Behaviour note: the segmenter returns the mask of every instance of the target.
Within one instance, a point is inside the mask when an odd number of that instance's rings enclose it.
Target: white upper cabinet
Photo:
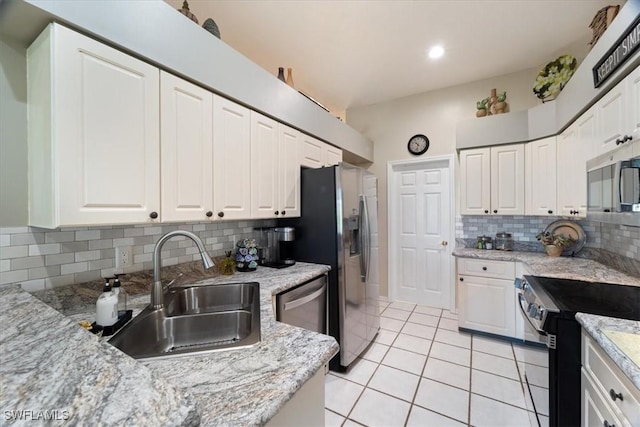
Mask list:
[[[531,142],[525,145],[525,175],[526,215],[557,215],[557,199],[556,195],[557,175],[556,167],[557,163],[556,142],[556,136]]]
[[[224,98],[214,94],[214,131],[213,159],[214,179],[214,219],[250,219],[251,207],[251,169],[250,110]]]
[[[597,103],[595,114],[597,118],[597,141],[594,150],[594,157],[616,148],[616,142],[619,142],[629,130],[629,123],[627,111],[628,101],[628,94],[626,90],[626,81],[622,81],[612,89]]]
[[[300,202],[300,179],[301,175],[300,156],[300,148],[301,134],[296,130],[282,124],[279,124],[279,162],[274,163],[278,165],[279,175],[279,211],[281,217],[299,217],[301,213]]]
[[[159,221],[160,200],[159,83],[159,69],[103,44],[56,24],[51,24],[28,49],[29,201],[29,225],[50,228],[62,226],[138,223]]]
[[[557,200],[558,214],[564,216],[586,217],[587,212],[587,179],[586,162],[594,156],[594,146],[597,142],[595,108],[591,108],[577,120],[558,137],[557,146]]]
[[[319,168],[325,166],[331,166],[337,164],[342,161],[342,150],[325,143],[317,139],[305,134],[301,134],[300,163],[301,166],[312,168]]]
[[[343,156],[342,150],[336,147],[326,144],[326,149],[325,166],[329,166],[336,165],[342,161],[342,154]]]
[[[460,150],[460,204],[461,214],[475,215],[486,214],[490,214],[491,202],[491,186],[490,182],[491,176],[490,170],[491,154],[490,147],[476,149],[464,150]]]
[[[212,217],[213,197],[213,93],[165,72],[161,72],[161,184],[162,206],[161,217],[162,221],[203,221]]]
[[[251,111],[251,171],[250,175],[251,185],[251,218],[275,218],[279,213],[279,173],[278,160],[279,131],[277,122],[258,113]]]
[[[460,151],[461,179],[460,193],[461,197],[461,214],[481,215],[486,214],[515,215],[525,214],[524,195],[524,144],[515,144]]]
[[[493,214],[508,215],[521,215],[525,213],[524,178],[525,173],[524,156],[524,144],[516,144],[491,147],[491,208]]]
[[[636,141],[640,139],[640,67],[637,67],[627,78],[628,104],[629,118],[630,120],[629,127],[626,134],[629,135]]]

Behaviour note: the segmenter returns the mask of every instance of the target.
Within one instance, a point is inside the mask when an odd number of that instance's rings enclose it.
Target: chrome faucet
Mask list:
[[[190,238],[197,245],[205,269],[209,269],[215,265],[210,257],[207,253],[203,243],[199,237],[192,232],[180,230],[176,230],[167,233],[162,236],[155,245],[153,253],[153,280],[150,298],[150,308],[153,310],[162,309],[164,306],[163,287],[160,279],[161,257],[161,250],[164,243],[173,237],[178,235]]]

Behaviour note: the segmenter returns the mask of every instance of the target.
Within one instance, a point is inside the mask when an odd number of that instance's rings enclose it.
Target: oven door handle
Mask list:
[[[533,324],[528,315],[525,311],[522,304],[523,302],[526,303],[526,301],[522,293],[519,292],[517,293],[518,297],[518,305],[523,316],[528,322],[535,331],[542,335],[547,335],[546,332],[539,330],[538,327]]]

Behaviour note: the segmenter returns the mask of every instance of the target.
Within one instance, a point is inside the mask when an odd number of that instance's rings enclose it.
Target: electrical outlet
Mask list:
[[[122,247],[115,247],[115,268],[117,269],[130,266],[133,264],[132,246],[124,246]]]

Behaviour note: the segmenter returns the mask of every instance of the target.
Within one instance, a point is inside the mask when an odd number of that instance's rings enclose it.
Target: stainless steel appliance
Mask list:
[[[324,275],[304,283],[286,292],[276,295],[276,319],[281,322],[322,333],[326,333],[327,329],[327,276]]]
[[[523,279],[516,279],[515,284],[520,309],[525,319],[540,335],[544,336],[548,349],[549,411],[549,426],[579,426],[581,421],[580,410],[581,327],[574,315],[579,312],[640,321],[640,287],[524,275]],[[529,382],[525,362],[525,378]]]
[[[375,241],[377,234],[377,182],[374,175],[358,167],[342,163],[335,166],[318,169],[303,169],[301,175],[301,217],[296,219],[279,220],[279,225],[295,226],[297,235],[292,247],[297,260],[331,265],[328,278],[329,332],[340,344],[340,350],[330,363],[330,370],[344,371],[365,349],[373,340],[379,329],[379,317],[377,275],[377,264],[371,261],[377,259],[377,245]]]
[[[587,176],[588,188],[588,210],[592,212],[635,212],[640,213],[640,156],[629,158],[620,158],[628,154],[628,151],[621,151],[603,159],[599,157],[588,163],[588,172]]]

